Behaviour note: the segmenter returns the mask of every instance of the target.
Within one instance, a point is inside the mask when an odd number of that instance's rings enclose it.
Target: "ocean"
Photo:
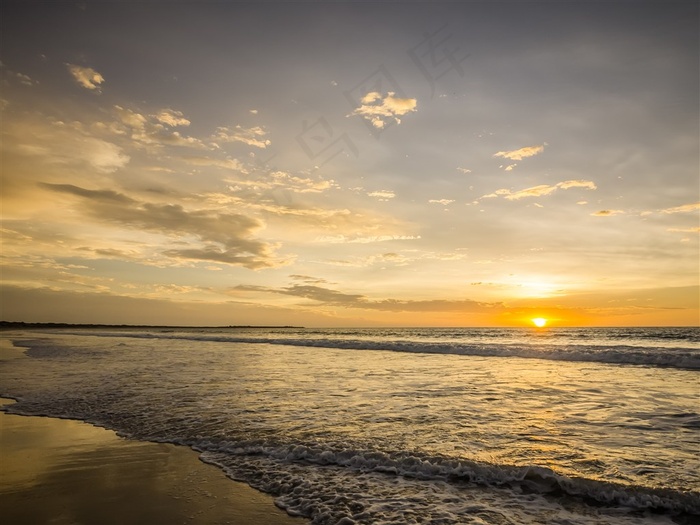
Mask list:
[[[0,361],[0,396],[18,400],[4,409],[11,413],[79,419],[115,430],[127,438],[187,445],[200,452],[202,460],[222,468],[231,477],[275,496],[277,505],[316,524],[650,524],[700,524],[700,328],[452,329],[243,329],[68,329],[3,332],[3,338],[26,350],[26,357]]]

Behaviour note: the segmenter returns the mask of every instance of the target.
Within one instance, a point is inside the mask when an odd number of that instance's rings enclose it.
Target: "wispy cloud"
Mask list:
[[[80,122],[66,122],[43,118],[30,118],[24,121],[4,123],[3,130],[3,145],[6,150],[11,150],[53,166],[78,166],[84,163],[99,173],[110,173],[126,165],[131,159],[118,144],[95,137]]]
[[[195,137],[186,136],[177,131],[172,131],[168,127],[177,126],[187,126],[190,122],[178,111],[166,109],[154,115],[145,115],[131,109],[117,105],[112,109],[118,120],[116,124],[107,127],[116,133],[127,134],[136,142],[146,146],[176,146],[200,149],[211,149],[201,140]]]
[[[672,232],[693,233],[700,233],[700,227],[693,227],[689,228],[671,228],[667,229],[667,231]]]
[[[32,86],[38,83],[29,76],[25,74],[16,72],[10,72],[9,75],[13,76],[23,85],[28,86]]]
[[[619,215],[626,213],[622,210],[601,210],[591,214],[592,216],[601,217],[605,217]]]
[[[394,122],[398,124],[402,121],[398,117],[417,110],[417,99],[413,98],[402,98],[396,97],[394,92],[389,92],[384,96],[378,92],[374,91],[366,94],[361,100],[361,106],[355,109],[348,117],[358,115],[370,121],[375,128],[382,129],[389,123]]]
[[[546,142],[545,144],[536,146],[529,146],[521,148],[516,150],[508,151],[499,151],[492,156],[496,157],[500,157],[518,161],[522,160],[522,159],[534,156],[540,153],[545,150]]]
[[[267,134],[266,130],[258,126],[247,128],[238,125],[232,129],[225,127],[221,127],[217,128],[216,132],[212,139],[217,144],[221,142],[227,143],[234,142],[239,142],[259,148],[266,148],[271,145],[271,141],[265,138]]]
[[[100,92],[100,86],[105,80],[102,75],[92,68],[75,65],[71,64],[67,64],[68,69],[75,80],[84,88],[98,92]]]
[[[700,210],[700,203],[693,203],[665,209],[661,210],[661,213],[668,214],[685,213]]]
[[[238,159],[232,158],[226,158],[222,159],[199,156],[187,156],[181,158],[187,163],[195,166],[210,167],[215,167],[230,170],[238,171],[244,174],[249,172]]]
[[[314,242],[336,244],[354,243],[363,244],[381,242],[399,240],[417,240],[421,238],[421,236],[400,235],[387,235],[365,236],[341,235],[335,236],[324,236],[316,238]]]
[[[371,197],[375,197],[381,201],[386,201],[395,198],[395,192],[388,190],[381,190],[377,191],[369,192],[366,194]]]
[[[324,287],[307,284],[294,284],[287,287],[276,288],[251,285],[239,285],[230,290],[234,293],[265,293],[287,295],[305,299],[330,306],[380,311],[409,312],[452,312],[483,311],[503,306],[499,303],[482,303],[470,300],[412,300],[390,299],[372,300],[361,294],[348,293]]]
[[[299,281],[303,282],[308,285],[309,284],[317,285],[320,284],[328,284],[328,280],[311,276],[296,274],[292,274],[288,277],[295,281]]]
[[[332,180],[300,176],[281,170],[277,170],[265,173],[253,173],[248,177],[233,179],[227,179],[224,181],[232,186],[228,187],[233,191],[239,191],[246,188],[252,189],[257,191],[262,190],[279,190],[290,191],[296,193],[321,193],[335,187],[336,183]],[[244,174],[248,174],[248,170],[241,167],[238,171]]]
[[[182,112],[170,109],[163,109],[156,114],[155,117],[160,123],[173,127],[180,126],[189,126],[191,122],[185,118]]]
[[[580,180],[570,180],[557,183],[554,185],[540,185],[513,192],[508,189],[500,189],[490,194],[485,195],[480,198],[490,198],[503,197],[508,200],[518,200],[523,198],[547,196],[553,193],[559,189],[582,188],[593,190],[598,188],[592,181]]]
[[[225,213],[203,209],[189,210],[178,204],[164,204],[140,201],[112,190],[91,190],[68,184],[41,184],[48,190],[81,198],[79,210],[105,224],[117,225],[129,229],[156,233],[180,244],[187,238],[188,247],[168,248],[165,243],[160,254],[173,258],[208,261],[242,266],[251,269],[278,266],[286,262],[274,259],[274,245],[252,238],[253,233],[263,226],[258,220],[241,214]]]

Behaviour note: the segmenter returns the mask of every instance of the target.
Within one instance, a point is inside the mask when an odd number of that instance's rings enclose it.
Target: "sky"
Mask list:
[[[1,5],[0,94],[2,145],[2,319],[8,321],[177,325],[414,326],[531,326],[531,318],[546,318],[551,326],[651,326],[699,324],[699,137],[698,2],[205,2],[7,2]]]

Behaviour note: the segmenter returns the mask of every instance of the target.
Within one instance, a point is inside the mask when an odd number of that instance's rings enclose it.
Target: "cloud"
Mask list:
[[[9,74],[14,76],[22,85],[28,86],[32,86],[39,83],[35,81],[29,76],[28,75],[16,72],[10,72]]]
[[[389,123],[394,122],[398,124],[402,121],[397,117],[416,111],[417,103],[417,99],[411,98],[402,98],[396,97],[394,92],[388,92],[384,98],[380,92],[368,92],[361,100],[362,105],[349,114],[347,117],[359,115],[371,122],[375,128],[382,129]]]
[[[618,215],[624,214],[625,212],[621,210],[601,210],[590,214],[593,216],[600,217],[604,217]]]
[[[166,128],[174,125],[183,126],[189,125],[189,121],[183,117],[181,112],[167,109],[162,111],[155,115],[147,116],[128,108],[115,105],[114,111],[119,122],[110,127],[118,134],[129,134],[132,140],[147,146],[179,146],[200,149],[211,149],[196,137],[184,136],[177,131],[172,131]]]
[[[455,202],[455,200],[449,199],[438,199],[440,200],[435,199],[431,199],[427,202],[429,203],[440,204],[446,206],[450,204]]]
[[[182,112],[170,109],[163,109],[154,116],[160,123],[173,127],[178,126],[189,126],[191,122],[185,118]]]
[[[461,167],[457,167],[456,169],[462,173],[465,174],[471,173],[472,171],[473,170]]]
[[[292,191],[299,193],[321,193],[335,186],[334,180],[317,180],[305,177],[299,177],[283,171],[279,170],[269,173],[274,185]]]
[[[130,157],[120,147],[115,144],[93,136],[78,122],[66,123],[58,120],[40,119],[10,122],[6,123],[4,127],[3,147],[25,156],[35,157],[48,164],[73,166],[85,163],[99,173],[111,173],[124,166],[130,161]]]
[[[570,180],[568,181],[561,182],[557,184],[557,188],[566,189],[580,187],[592,190],[596,190],[597,186],[592,181],[580,180]]]
[[[582,188],[593,190],[598,188],[592,181],[580,180],[570,180],[551,185],[540,185],[513,192],[508,189],[500,189],[490,194],[485,195],[480,198],[488,198],[503,197],[508,200],[518,200],[524,198],[546,196],[551,194],[559,189]]]
[[[84,88],[98,92],[100,92],[100,86],[104,81],[103,76],[92,68],[75,65],[71,64],[67,64],[67,66],[74,79]]]
[[[278,190],[300,193],[321,193],[338,185],[333,180],[317,179],[306,177],[297,176],[281,170],[277,170],[268,173],[260,174],[255,178],[251,176],[243,179],[228,179],[224,181],[231,185],[230,191],[240,191],[247,188],[257,191],[263,190],[280,191]],[[238,169],[242,173],[247,174],[248,170]]]
[[[529,146],[521,148],[516,150],[508,151],[499,151],[492,156],[496,157],[500,157],[509,159],[519,161],[525,158],[531,157],[540,153],[544,150],[545,144],[537,146]]]
[[[252,146],[260,148],[265,148],[271,145],[271,141],[264,138],[267,134],[267,131],[258,126],[246,129],[239,125],[232,130],[227,127],[218,127],[215,134],[211,139],[216,142],[240,142]]]
[[[238,249],[223,248],[213,245],[208,245],[202,248],[174,249],[164,251],[163,254],[169,257],[212,262],[241,266],[254,270],[274,266],[279,266],[283,264],[273,264],[259,257],[259,254],[247,254],[243,253]]]
[[[81,145],[84,149],[83,156],[87,162],[99,171],[107,173],[111,173],[124,166],[129,162],[130,157],[123,153],[122,149],[114,144],[95,138],[87,137],[82,141]]]
[[[286,288],[275,290],[275,293],[290,295],[334,305],[344,305],[349,306],[354,304],[363,299],[363,296],[358,294],[349,294],[330,289],[312,285],[298,285],[296,284]]]
[[[160,234],[180,243],[185,242],[196,246],[163,250],[162,254],[169,257],[208,261],[242,266],[251,269],[279,266],[285,262],[274,260],[272,245],[252,238],[252,234],[263,226],[258,220],[240,214],[215,212],[210,210],[188,210],[177,204],[165,204],[142,202],[112,190],[91,190],[68,184],[41,184],[48,190],[78,197],[82,200],[80,209],[89,216],[108,224]]]
[[[115,104],[114,108],[116,115],[120,122],[133,130],[145,130],[148,121],[147,117],[128,108],[125,108]]]
[[[245,174],[249,172],[247,170],[240,161],[234,158],[217,159],[213,158],[197,156],[188,156],[181,159],[192,165],[206,167],[215,167],[230,170],[234,170]]]
[[[378,191],[368,192],[367,194],[368,196],[377,198],[381,201],[386,201],[394,198],[396,194],[392,191],[388,190],[380,190]]]
[[[661,213],[667,214],[684,213],[693,211],[700,210],[700,203],[694,203],[692,204],[688,204],[662,210],[661,209]]]
[[[352,294],[318,286],[305,284],[303,285],[295,284],[289,287],[273,288],[261,286],[253,286],[241,285],[234,287],[232,291],[247,292],[261,292],[293,296],[311,300],[330,306],[381,311],[408,312],[458,312],[487,310],[500,305],[500,303],[492,304],[481,303],[470,300],[404,300],[394,299],[372,300],[361,294]]]
[[[414,249],[409,249],[399,252],[390,252],[366,256],[362,257],[354,256],[344,259],[326,260],[322,263],[334,266],[339,266],[363,268],[377,266],[384,269],[388,266],[398,267],[407,266],[414,263],[426,261],[458,261],[468,259],[467,253],[451,252],[433,252]]]
[[[326,279],[313,277],[311,276],[295,274],[289,275],[290,279],[297,281],[301,281],[307,284],[328,284],[328,281]]]
[[[374,236],[346,235],[337,235],[335,236],[326,236],[318,237],[314,242],[335,244],[354,243],[363,244],[399,240],[416,240],[421,239],[421,236],[395,235],[378,235]]]
[[[700,233],[700,227],[694,227],[690,228],[671,228],[667,229],[667,231],[672,232],[695,233]]]

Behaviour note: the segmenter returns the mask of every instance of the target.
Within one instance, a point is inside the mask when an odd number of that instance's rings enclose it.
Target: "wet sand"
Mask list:
[[[229,479],[216,467],[202,463],[195,452],[185,447],[127,440],[119,437],[113,432],[78,421],[12,415],[0,412],[0,522],[14,525],[69,524],[127,524],[172,525],[176,524],[305,525],[307,520],[291,517],[273,505],[273,498]]]

